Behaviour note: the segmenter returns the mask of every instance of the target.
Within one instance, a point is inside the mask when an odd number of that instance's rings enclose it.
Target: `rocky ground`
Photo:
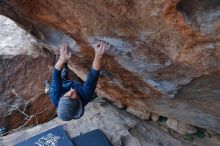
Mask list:
[[[22,141],[31,137],[32,136],[45,131],[54,127],[58,125],[63,125],[68,135],[72,138],[82,133],[88,132],[97,128],[101,129],[110,140],[114,146],[219,146],[220,142],[219,136],[213,136],[212,138],[206,137],[202,139],[200,138],[196,138],[192,141],[184,140],[184,137],[175,132],[171,130],[162,122],[156,122],[149,120],[141,120],[135,116],[126,112],[124,109],[120,109],[105,99],[99,97],[92,101],[86,106],[84,115],[81,119],[77,120],[73,120],[68,122],[63,122],[56,118],[44,124],[31,128],[26,128],[22,130],[6,136],[2,137],[0,143],[1,145],[10,146],[14,144]]]

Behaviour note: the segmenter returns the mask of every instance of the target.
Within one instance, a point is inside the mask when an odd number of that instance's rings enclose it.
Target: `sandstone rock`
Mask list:
[[[130,107],[129,107],[125,110],[128,112],[134,115],[135,115],[140,118],[144,120],[149,120],[150,116],[150,112],[144,111],[140,111]]]
[[[184,134],[188,133],[189,134],[193,134],[197,132],[197,129],[193,126],[187,124],[181,123],[180,122],[179,129],[177,132],[181,133],[179,134]]]
[[[218,134],[212,130],[207,130],[207,132],[209,136],[214,136]]]
[[[36,41],[31,35],[27,33],[22,29],[16,25],[13,21],[8,18],[1,15],[0,16],[0,55],[4,55],[5,57],[10,55],[13,56],[21,54],[19,55],[27,55],[31,56],[36,57],[40,54],[39,49],[38,49],[31,43]]]
[[[206,137],[202,139],[195,139],[193,142],[194,145],[203,146],[219,146],[220,144],[220,136],[218,135],[215,136],[210,138]]]
[[[156,122],[157,121],[159,120],[160,116],[160,115],[153,113],[151,113],[151,117],[152,121]]]
[[[0,90],[1,103],[0,110],[0,127],[4,127],[8,130],[16,129],[24,124],[29,118],[21,112],[19,110],[25,113],[30,116],[33,115],[29,122],[25,125],[33,125],[46,122],[50,120],[54,117],[55,110],[51,104],[50,99],[48,95],[44,94],[44,80],[51,78],[51,70],[45,65],[41,66],[41,64],[48,64],[48,65],[53,63],[53,56],[47,56],[42,54],[37,57],[33,58],[32,56],[24,55],[19,55],[9,58],[5,58],[5,56],[0,55],[0,81],[1,79]]]
[[[220,135],[215,135],[217,136],[212,137],[210,141],[211,141],[217,146],[218,145],[219,146],[220,144]]]
[[[197,129],[196,128],[192,126],[181,122],[174,119],[168,119],[166,122],[167,126],[177,132],[181,134],[182,135],[189,134],[193,134],[197,132]]]
[[[27,33],[19,27],[12,21],[6,17],[0,16],[0,98],[0,127],[4,127],[6,130],[6,132],[11,130],[16,129],[23,125],[27,122],[26,126],[30,126],[46,122],[52,119],[55,114],[55,108],[51,105],[49,96],[44,93],[44,80],[51,78],[51,73],[54,61],[56,56],[47,50],[43,50],[31,44],[34,39],[31,35]]]
[[[119,108],[123,109],[124,107],[125,109],[125,105],[121,104],[123,103],[117,102],[112,103]]]
[[[57,54],[57,49],[60,43],[64,41],[69,42],[72,51],[74,55],[70,62],[71,69],[81,78],[85,80],[93,55],[93,51],[90,45],[94,43],[97,39],[109,42],[112,46],[106,58],[103,60],[104,68],[108,73],[103,77],[99,81],[97,90],[98,94],[113,101],[119,101],[128,107],[133,107],[139,111],[147,111],[175,119],[195,126],[213,130],[220,134],[220,92],[217,91],[220,89],[220,43],[220,27],[219,10],[220,4],[218,0],[158,0],[154,1],[150,0],[136,0],[107,1],[95,0],[91,1],[81,0],[82,1],[74,0],[33,1],[25,0],[20,1],[12,0],[5,0],[0,2],[0,13],[10,18],[33,35],[50,50]]]
[[[176,131],[178,130],[178,121],[174,119],[168,119],[166,122],[167,126],[172,129]]]

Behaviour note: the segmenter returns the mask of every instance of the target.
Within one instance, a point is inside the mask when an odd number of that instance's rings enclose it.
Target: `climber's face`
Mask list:
[[[79,97],[76,92],[74,88],[73,90],[72,87],[69,91],[64,94],[64,97],[67,98],[76,99],[74,98],[79,98]]]

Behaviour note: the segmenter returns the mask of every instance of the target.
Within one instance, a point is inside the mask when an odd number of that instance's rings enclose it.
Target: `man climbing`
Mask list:
[[[101,60],[102,57],[105,53],[110,47],[111,46],[107,43],[103,41],[100,41],[94,45],[95,55],[92,65],[92,69],[88,72],[87,78],[84,84],[79,83],[71,80],[67,80],[67,62],[71,57],[71,53],[69,49],[67,44],[63,44],[60,48],[60,57],[53,70],[52,77],[52,83],[50,91],[50,95],[52,104],[57,108],[57,114],[60,119],[64,121],[68,121],[73,119],[77,119],[81,117],[83,115],[84,111],[84,106],[89,102],[91,97],[94,93],[100,72]]]

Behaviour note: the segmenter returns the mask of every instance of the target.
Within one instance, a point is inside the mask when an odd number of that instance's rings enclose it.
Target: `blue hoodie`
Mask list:
[[[82,102],[83,106],[84,106],[88,103],[90,98],[94,93],[97,83],[100,72],[100,70],[91,69],[88,74],[85,83],[81,84],[81,83],[70,80],[62,80],[61,77],[61,70],[57,70],[54,66],[52,74],[52,83],[50,91],[50,96],[52,104],[53,104],[57,109],[60,98],[68,91],[72,88],[75,89],[76,92],[79,96]]]

